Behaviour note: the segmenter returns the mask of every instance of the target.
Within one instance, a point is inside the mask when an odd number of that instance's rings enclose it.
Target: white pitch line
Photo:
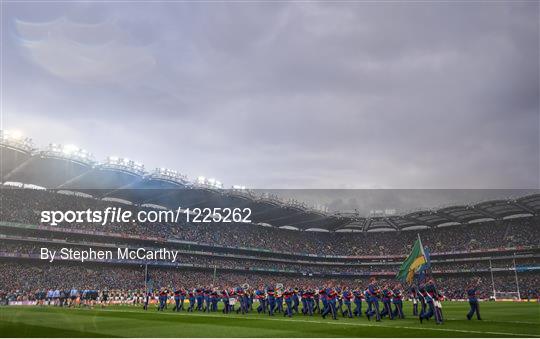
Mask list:
[[[448,332],[470,333],[481,334],[505,335],[525,337],[540,337],[538,334],[523,334],[507,332],[479,331],[442,328],[426,328],[407,326],[389,326],[379,323],[375,324],[355,323],[324,322],[312,320],[298,319],[294,319],[264,318],[254,318],[249,316],[245,317],[233,315],[200,314],[194,313],[170,313],[160,312],[154,314],[160,314],[172,316],[192,316],[203,317],[226,318],[231,319],[254,320],[270,321],[293,322],[299,322],[321,324],[352,326],[377,327],[417,330],[426,330]],[[127,310],[100,309],[96,311],[136,313],[143,314],[145,313],[141,311]],[[89,310],[87,309],[75,309],[78,310]]]
[[[535,325],[540,326],[540,325],[539,323],[522,321],[503,321],[489,320],[482,319],[481,322],[484,323],[488,322],[493,323],[501,323],[516,324],[520,324]],[[450,320],[455,321],[464,320],[465,318],[460,319],[456,318],[445,318],[446,320]],[[476,322],[475,318],[474,318],[470,321],[472,322]]]

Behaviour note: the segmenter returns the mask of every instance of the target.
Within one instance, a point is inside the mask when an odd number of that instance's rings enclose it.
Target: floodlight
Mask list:
[[[16,130],[6,130],[4,134],[6,139],[10,139],[19,140],[22,138],[22,134],[20,131]]]
[[[67,154],[71,154],[76,152],[80,149],[77,146],[70,144],[63,146],[62,151],[63,153]]]

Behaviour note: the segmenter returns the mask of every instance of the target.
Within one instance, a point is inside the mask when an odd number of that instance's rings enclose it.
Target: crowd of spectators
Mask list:
[[[176,263],[204,268],[215,268],[231,270],[250,270],[285,271],[299,273],[338,274],[368,275],[372,272],[398,272],[400,263],[387,263],[383,262],[367,264],[349,263],[344,262],[329,264],[322,264],[303,262],[298,262],[293,259],[250,259],[242,256],[234,257],[184,253],[178,252]],[[456,261],[452,260],[439,260],[432,263],[431,267],[434,272],[486,271],[490,269],[490,265],[493,270],[503,269],[507,270],[514,268],[514,260],[508,259],[488,260]],[[2,241],[0,253],[14,253],[39,257],[42,248],[59,253],[62,248],[66,248],[65,244],[42,243],[23,241],[10,241]],[[515,266],[540,266],[540,258],[533,257],[529,258],[518,258]],[[75,251],[88,251],[91,247],[80,245],[68,247]],[[108,247],[99,248],[94,247],[93,250],[116,250]],[[158,263],[164,263],[170,259],[162,259],[151,262]]]
[[[197,242],[215,247],[215,253],[220,251],[219,246],[258,248],[280,252],[343,256],[383,256],[408,254],[418,234],[431,253],[491,249],[513,246],[540,246],[540,221],[537,216],[423,230],[391,232],[333,233],[309,232],[280,229],[248,224],[188,224],[183,220],[177,223],[142,223],[134,222],[101,224],[83,223],[61,223],[58,227],[76,229]],[[335,285],[365,287],[370,274],[388,278],[399,269],[399,263],[355,261],[340,259],[332,264],[320,264],[289,259],[279,255],[253,258],[225,255],[206,255],[185,251],[179,254],[178,262],[193,267],[163,268],[150,265],[151,283],[158,287],[182,287],[190,288],[215,284],[222,286],[238,286],[246,283],[255,286],[281,283],[287,286],[321,286],[331,281]],[[136,290],[144,288],[144,268],[136,265],[55,263],[51,264],[39,261],[4,259],[0,263],[0,290],[30,294],[36,289],[62,288]],[[114,206],[137,213],[139,207],[45,191],[12,189],[2,189],[0,193],[0,221],[39,225],[41,211],[48,210],[74,211],[101,210]],[[481,278],[483,296],[489,296],[494,289],[500,291],[516,291],[516,285],[512,259],[489,260],[456,261],[434,260],[432,269],[440,287],[449,298],[462,298],[470,281],[474,281],[476,275]],[[42,247],[57,249],[68,247],[75,249],[87,249],[88,245],[69,245],[47,242],[10,240],[0,239],[0,252],[36,256]],[[518,277],[520,288],[526,294],[536,294],[540,285],[538,274],[519,272]],[[517,265],[538,267],[538,257],[515,260]],[[96,238],[79,235],[79,239],[97,242]],[[490,264],[495,272],[493,281],[489,272]],[[397,283],[392,280],[385,280],[392,284]],[[7,232],[8,237],[16,234]]]
[[[298,231],[272,228],[249,224],[228,224],[212,223],[188,224],[183,220],[177,223],[142,223],[134,222],[101,224],[81,223],[60,224],[59,227],[95,231],[120,233],[132,235],[158,237],[190,241],[213,245],[258,248],[290,253],[303,253],[323,255],[344,255],[348,256],[402,254],[407,254],[419,233],[424,245],[430,248],[433,253],[497,248],[520,245],[540,246],[540,222],[537,218],[531,217],[464,225],[458,225],[425,230],[395,232],[329,233]],[[108,207],[114,206],[137,211],[137,207],[89,198],[70,196],[47,191],[12,189],[2,189],[0,193],[2,201],[0,205],[0,221],[16,222],[36,225],[40,223],[40,212],[46,210],[74,211],[97,210],[104,210]]]

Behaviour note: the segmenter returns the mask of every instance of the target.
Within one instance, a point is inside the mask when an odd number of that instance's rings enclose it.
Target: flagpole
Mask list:
[[[493,297],[496,298],[496,292],[494,280],[492,265],[492,261],[491,258],[489,259],[490,271],[492,284],[493,292]]]
[[[419,242],[422,253],[424,256],[425,257],[426,257],[423,245],[419,233],[417,233],[417,237]],[[429,274],[431,277],[432,275],[432,271],[431,266],[430,264],[428,268]],[[427,274],[424,278],[424,283],[425,283],[427,279]]]
[[[519,281],[518,279],[516,263],[515,258],[515,252],[514,254],[513,261],[514,267],[515,279],[517,290],[518,296],[518,300],[521,300],[519,285]]]

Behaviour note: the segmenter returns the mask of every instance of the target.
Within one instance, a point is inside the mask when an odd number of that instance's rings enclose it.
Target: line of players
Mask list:
[[[103,307],[109,303],[109,294],[108,290],[98,291],[99,290],[89,289],[79,290],[72,288],[71,290],[55,289],[56,290],[50,289],[48,291],[40,290],[36,291],[35,296],[37,306],[38,305],[51,305],[63,307],[64,306],[68,307],[79,306],[89,306],[93,307],[94,305],[99,304]]]
[[[321,288],[284,288],[283,285],[261,287],[254,289],[246,285],[233,288],[197,288],[191,289],[179,288],[173,292],[168,289],[162,289],[154,293],[135,292],[127,296],[112,295],[114,300],[123,303],[142,304],[144,309],[148,309],[151,299],[157,299],[158,303],[157,311],[164,311],[167,307],[169,299],[174,301],[173,311],[202,312],[218,312],[219,302],[223,303],[222,312],[226,314],[231,313],[244,314],[257,311],[258,314],[267,314],[271,316],[278,314],[288,317],[298,314],[309,316],[319,314],[325,319],[328,315],[337,320],[338,315],[349,318],[366,316],[368,320],[374,319],[378,321],[386,317],[391,320],[404,318],[402,285],[397,284],[391,288],[387,283],[381,288],[373,277],[365,290],[346,287],[334,287],[330,284]],[[62,290],[36,291],[37,305],[76,306],[93,306],[97,304],[104,308],[111,300],[108,290],[99,291],[90,289],[80,290],[74,288],[70,290]],[[407,291],[413,306],[413,316],[418,316],[420,322],[434,318],[437,325],[443,323],[442,302],[445,298],[436,288],[432,279],[426,283],[409,287]],[[476,297],[476,288],[471,285],[468,290],[470,310],[466,317],[470,320],[475,315],[481,321],[478,301]],[[254,300],[258,300],[258,307],[254,309]],[[362,313],[364,302],[367,308]],[[185,306],[186,300],[189,306]]]

